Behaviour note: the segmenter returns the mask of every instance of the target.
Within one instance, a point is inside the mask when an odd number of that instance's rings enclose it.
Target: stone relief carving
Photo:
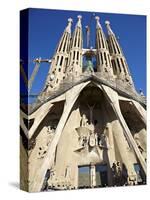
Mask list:
[[[113,185],[115,186],[119,186],[123,185],[123,177],[122,166],[120,162],[119,161],[115,161],[112,166],[112,170],[113,180]]]
[[[40,159],[44,158],[47,152],[47,146],[41,145],[38,150],[38,153],[37,158]]]
[[[53,127],[49,126],[47,126],[46,129],[47,129],[45,133],[45,137],[43,139],[41,138],[39,142],[37,156],[38,159],[40,159],[44,158],[47,152],[48,147],[51,142],[53,138],[55,133],[55,129]]]
[[[107,137],[106,131],[104,131],[101,133],[96,126],[96,125],[93,124],[93,110],[94,106],[90,106],[90,120],[88,120],[85,114],[82,115],[81,122],[81,126],[77,128],[76,129],[77,133],[78,133],[79,149],[87,147],[94,148],[96,146],[100,148],[101,149],[107,149],[109,148],[108,135]],[[106,128],[107,130],[107,127]]]
[[[139,149],[141,152],[141,154],[144,150],[142,147],[138,134],[136,134],[135,133],[134,138],[137,144]]]
[[[93,133],[92,132],[89,138],[89,146],[92,147],[96,146],[97,144],[97,135]]]
[[[134,172],[134,175],[133,173],[128,175],[126,171],[123,167],[123,165],[119,162],[121,161],[115,161],[112,166],[113,183],[114,186],[131,185],[136,185],[137,183],[137,176]]]
[[[49,126],[47,128],[47,132],[50,136],[50,140],[54,135],[55,133],[55,129],[57,128]]]
[[[88,120],[85,114],[82,115],[81,123],[81,127],[87,127],[88,121]]]
[[[49,180],[53,180],[56,174],[56,170],[53,168],[51,168],[50,171],[50,175]]]
[[[109,149],[110,146],[109,141],[107,134],[108,127],[106,126],[104,130],[104,132],[102,132],[99,136],[99,142],[98,143],[99,147],[103,148],[104,149]]]
[[[54,167],[50,170],[50,176],[48,180],[48,188],[50,189],[61,190],[70,189],[74,189],[74,187],[71,182],[70,175],[70,166],[67,166],[65,171],[65,175],[63,176],[64,175],[58,176],[56,176],[56,171]]]
[[[136,185],[137,183],[137,176],[134,174],[130,174],[128,177],[128,185]]]

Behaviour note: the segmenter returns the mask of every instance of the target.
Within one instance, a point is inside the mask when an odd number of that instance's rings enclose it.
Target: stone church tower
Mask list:
[[[106,38],[102,28],[99,17],[95,17],[96,22],[95,33],[96,31],[95,44],[95,48],[83,48],[82,16],[79,16],[73,34],[71,33],[72,19],[68,19],[68,24],[64,31],[54,54],[46,80],[44,88],[38,98],[37,102],[29,109],[27,114],[22,108],[21,115],[21,188],[32,192],[44,190],[56,190],[86,188],[146,184],[146,109],[145,98],[136,92],[126,59],[124,55],[121,47],[110,25],[110,21],[105,22],[108,33]],[[24,125],[26,120],[28,120],[28,126]],[[92,62],[96,59],[96,65]]]

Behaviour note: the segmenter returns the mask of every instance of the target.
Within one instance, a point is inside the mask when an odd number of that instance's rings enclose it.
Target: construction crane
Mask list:
[[[35,78],[35,77],[37,74],[39,70],[41,62],[42,63],[51,63],[51,60],[49,59],[43,59],[40,57],[33,60],[33,61],[35,64],[35,66],[32,73],[30,78],[28,82],[28,79],[23,67],[23,63],[21,60],[20,65],[20,71],[26,87],[28,90],[29,93],[32,87],[33,83],[33,82]]]
[[[32,61],[35,62],[35,66],[32,73],[28,83],[28,91],[29,93],[32,87],[32,85],[36,75],[37,75],[39,68],[41,63],[51,63],[51,60],[49,59],[41,59],[41,57],[38,58],[36,58],[36,59]]]

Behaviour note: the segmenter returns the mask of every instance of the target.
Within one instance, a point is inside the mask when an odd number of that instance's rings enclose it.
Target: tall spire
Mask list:
[[[78,20],[76,24],[72,39],[71,46],[71,48],[69,56],[69,60],[67,69],[67,73],[66,76],[69,76],[71,74],[74,76],[79,76],[82,72],[82,48],[83,46],[82,25],[81,21],[82,17],[80,14],[77,18],[78,18]]]
[[[121,47],[115,35],[110,26],[110,22],[109,21],[105,21],[106,26],[108,33],[108,45],[111,56],[112,59],[111,59],[114,75],[121,80],[128,83],[134,87],[131,75],[130,74],[129,69],[127,64],[126,59],[124,55]]]
[[[68,61],[68,57],[70,49],[71,31],[72,20],[73,21],[70,17],[68,20],[68,24],[65,29],[59,42],[55,53],[52,59],[52,62],[49,71],[46,81],[45,85],[45,89],[43,90],[49,91],[53,90],[58,87],[60,83],[65,77],[65,72]]]
[[[101,19],[97,16],[95,17],[96,21],[96,47],[97,53],[96,57],[97,61],[97,72],[99,72],[103,73],[104,76],[110,76],[112,77],[113,75],[112,66],[109,52],[106,40],[105,35],[102,29],[102,27],[99,20]]]

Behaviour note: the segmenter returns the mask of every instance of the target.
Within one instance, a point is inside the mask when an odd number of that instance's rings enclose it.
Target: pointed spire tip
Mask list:
[[[106,26],[107,25],[110,25],[110,21],[106,20],[108,21],[105,21]]]
[[[72,18],[68,18],[68,24],[65,30],[66,32],[71,33],[71,26],[73,21]]]
[[[78,23],[77,21],[76,27],[80,27],[81,28],[82,27],[81,22],[82,17],[83,16],[79,15],[77,16],[78,20]]]
[[[108,34],[110,35],[114,35],[114,34],[111,28],[110,23],[109,21],[105,21],[106,26],[108,30]]]
[[[95,16],[95,18],[98,22],[100,19],[100,17],[99,16]]]
[[[100,22],[100,17],[98,16],[95,17],[96,23],[97,23],[96,28],[102,28]]]
[[[68,22],[71,23],[73,22],[73,19],[72,18],[68,18]]]
[[[78,15],[77,17],[78,19],[82,19],[82,15]]]

